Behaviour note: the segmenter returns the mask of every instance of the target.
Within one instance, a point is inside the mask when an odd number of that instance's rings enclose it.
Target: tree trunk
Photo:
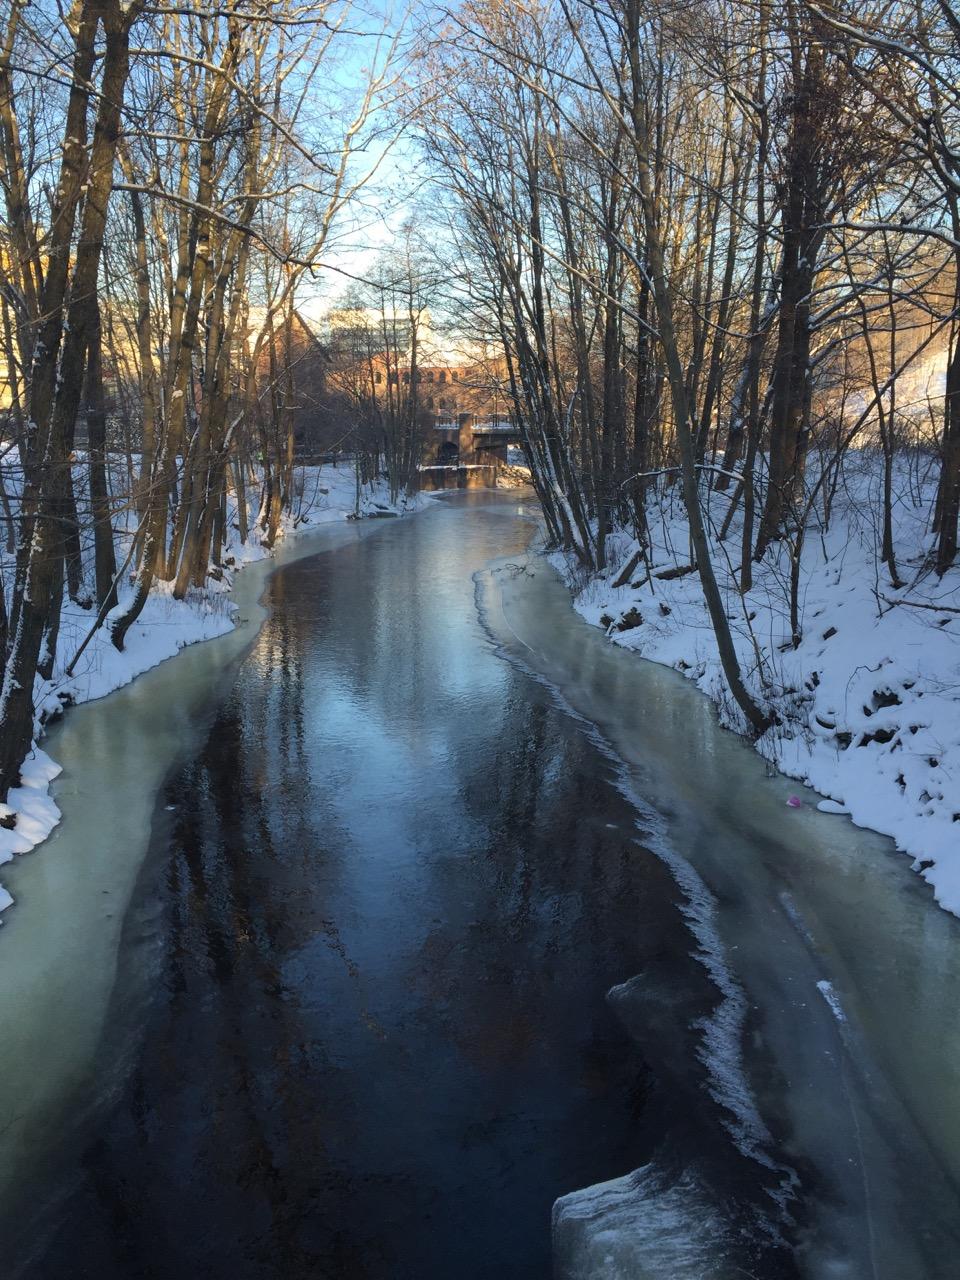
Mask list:
[[[755,733],[760,736],[770,727],[771,721],[754,700],[744,685],[724,606],[714,572],[699,499],[693,423],[688,402],[683,368],[676,336],[672,300],[668,286],[643,119],[642,80],[639,68],[640,16],[638,0],[630,0],[628,11],[631,67],[633,75],[633,120],[636,146],[637,184],[640,195],[653,294],[659,327],[659,336],[664,356],[671,393],[680,456],[684,500],[688,516],[691,542],[716,640],[722,668],[732,695]]]
[[[114,579],[117,574],[109,491],[106,468],[106,418],[102,372],[102,332],[99,317],[99,308],[95,300],[92,305],[93,315],[89,340],[86,396],[90,503],[93,523],[96,597],[99,609],[106,603],[108,610],[118,603]]]
[[[55,272],[52,261],[44,287],[43,323],[35,357],[30,399],[31,417],[44,444],[37,519],[30,546],[23,597],[15,637],[5,669],[0,704],[0,796],[15,783],[33,735],[33,690],[42,639],[63,566],[61,534],[55,517],[61,505],[68,455],[65,447],[79,408],[87,343],[86,324],[90,298],[95,294],[124,93],[129,67],[129,28],[137,13],[135,6],[122,11],[117,0],[99,6],[85,5],[81,17],[84,39],[78,38],[75,72],[64,147],[63,182],[75,184],[79,196],[79,178],[86,176],[86,196],[77,247],[69,310],[64,324],[67,262],[77,198],[70,205],[70,226],[59,230],[63,258]],[[97,119],[87,172],[83,175],[86,152],[80,139],[86,136],[85,120],[95,32],[102,11],[106,35]],[[78,92],[84,101],[70,133],[73,101]]]

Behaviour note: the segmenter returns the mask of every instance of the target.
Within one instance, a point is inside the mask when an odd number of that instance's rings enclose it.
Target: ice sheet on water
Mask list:
[[[637,813],[637,834],[641,843],[668,867],[683,896],[680,908],[698,945],[695,954],[720,996],[716,1009],[699,1023],[701,1038],[699,1055],[709,1075],[711,1095],[723,1110],[726,1127],[740,1152],[761,1165],[782,1174],[781,1192],[774,1197],[782,1204],[789,1196],[795,1175],[772,1156],[774,1143],[758,1110],[742,1061],[742,1044],[748,1004],[739,981],[729,964],[716,921],[716,903],[712,893],[689,861],[679,854],[669,839],[666,820],[638,793],[626,764],[596,725],[573,707],[555,683],[520,656],[498,633],[493,617],[491,590],[496,581],[493,572],[485,571],[475,576],[477,614],[500,655],[546,689],[557,707],[574,722],[612,766],[612,780]],[[504,613],[502,599],[500,621],[511,638],[533,653],[513,629]]]
[[[730,1259],[729,1229],[689,1171],[672,1180],[650,1164],[626,1176],[580,1190],[556,1200],[553,1212],[554,1273],[557,1280],[684,1280],[721,1280],[742,1274]]]
[[[554,704],[571,719],[611,765],[611,781],[630,802],[637,816],[635,839],[667,865],[681,893],[680,908],[697,946],[694,953],[718,993],[716,1008],[696,1025],[700,1036],[698,1055],[708,1074],[708,1090],[738,1151],[775,1175],[768,1193],[781,1212],[792,1196],[797,1175],[782,1161],[758,1108],[741,1054],[748,1009],[746,996],[729,961],[719,930],[715,897],[701,876],[671,842],[668,822],[638,791],[629,768],[595,723],[575,709],[554,682],[539,668],[539,657],[515,630],[497,598],[495,574],[486,571],[475,578],[477,613],[498,653],[546,689]],[[632,1174],[574,1192],[557,1201],[554,1212],[554,1260],[556,1280],[678,1280],[727,1279],[744,1274],[734,1259],[733,1223],[720,1213],[691,1172],[669,1179],[650,1164]],[[637,977],[610,991],[611,1000],[626,994]],[[758,1230],[768,1232],[773,1224],[757,1221]]]

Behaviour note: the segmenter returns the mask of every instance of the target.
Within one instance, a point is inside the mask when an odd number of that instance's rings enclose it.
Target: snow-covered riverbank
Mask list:
[[[933,888],[940,905],[960,915],[960,566],[940,579],[926,567],[931,543],[927,528],[936,470],[919,457],[903,462],[896,478],[895,543],[902,586],[895,589],[878,555],[879,532],[873,524],[881,475],[878,458],[867,453],[849,457],[827,521],[821,506],[812,519],[803,553],[799,596],[802,639],[796,648],[791,641],[789,548],[784,544],[754,568],[754,585],[742,602],[733,576],[739,567],[739,519],[722,544],[713,536],[713,553],[741,663],[751,685],[777,713],[781,723],[757,742],[757,749],[785,774],[803,780],[826,797],[822,810],[849,814],[855,823],[893,837]],[[727,690],[697,575],[660,576],[690,562],[687,526],[679,489],[665,489],[661,506],[651,506],[649,562],[638,564],[625,587],[612,586],[638,545],[625,535],[611,542],[610,570],[592,578],[555,556],[575,592],[576,609],[588,620],[603,627],[614,642],[682,672],[716,702],[722,723],[742,731],[744,726]],[[709,498],[714,535],[726,515],[728,497],[715,491]]]
[[[262,544],[258,528],[252,528],[245,542],[240,542],[233,499],[228,516],[232,535],[225,550],[223,579],[210,578],[204,590],[191,590],[183,601],[173,599],[170,583],[157,582],[139,618],[127,634],[122,653],[111,644],[108,625],[101,628],[86,647],[70,676],[65,673],[93,624],[96,612],[65,599],[62,611],[57,661],[50,681],[36,680],[35,701],[39,718],[48,723],[66,707],[105,696],[194,643],[223,635],[233,629],[236,609],[228,598],[235,574],[246,565],[269,557],[273,552]],[[12,828],[0,827],[0,866],[44,841],[59,821],[60,813],[47,788],[61,768],[37,746],[22,770],[22,786],[10,791],[6,805],[0,805],[0,819],[16,822]],[[351,465],[299,468],[297,513],[284,516],[278,545],[354,515],[356,508],[355,474]],[[384,488],[363,491],[359,507],[361,516],[396,515],[417,510],[429,499],[420,495],[394,507]],[[122,531],[117,537],[117,561],[122,564],[129,545]],[[13,902],[9,893],[0,883],[0,913]],[[259,493],[251,486],[247,507],[255,514]],[[13,572],[12,556],[2,553],[4,573]]]

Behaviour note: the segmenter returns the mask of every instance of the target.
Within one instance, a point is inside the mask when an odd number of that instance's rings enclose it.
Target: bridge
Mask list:
[[[495,458],[507,462],[507,447],[522,445],[523,436],[520,427],[513,422],[501,420],[477,422],[472,414],[461,414],[455,423],[437,423],[425,444],[424,465],[457,462],[463,465],[484,461],[492,463]]]
[[[422,489],[495,487],[500,466],[508,462],[507,448],[522,444],[522,430],[510,421],[476,421],[472,414],[461,414],[455,423],[438,423],[425,441],[420,477]]]

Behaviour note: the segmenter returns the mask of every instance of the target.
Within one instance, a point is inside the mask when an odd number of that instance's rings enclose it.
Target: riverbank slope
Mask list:
[[[902,460],[895,491],[906,496],[894,509],[894,535],[902,586],[894,586],[877,553],[879,533],[873,522],[877,486],[883,482],[879,457],[866,452],[849,456],[844,483],[833,496],[829,510],[814,512],[803,551],[798,596],[801,639],[794,645],[790,616],[791,546],[783,541],[754,566],[754,585],[742,598],[738,590],[740,528],[737,516],[723,542],[717,536],[727,511],[728,495],[714,491],[707,496],[713,558],[744,674],[780,722],[756,743],[757,750],[779,770],[810,785],[825,797],[821,810],[849,815],[854,823],[892,837],[932,887],[941,906],[960,915],[960,566],[939,579],[929,568],[931,537],[926,525],[936,475],[910,459]],[[614,586],[640,546],[626,534],[611,539],[608,570],[590,577],[559,555],[554,558],[574,592],[576,610],[618,644],[683,673],[715,702],[722,724],[743,733],[745,725],[727,690],[697,573],[689,571],[689,536],[679,488],[662,488],[649,514],[651,548],[623,586]]]

